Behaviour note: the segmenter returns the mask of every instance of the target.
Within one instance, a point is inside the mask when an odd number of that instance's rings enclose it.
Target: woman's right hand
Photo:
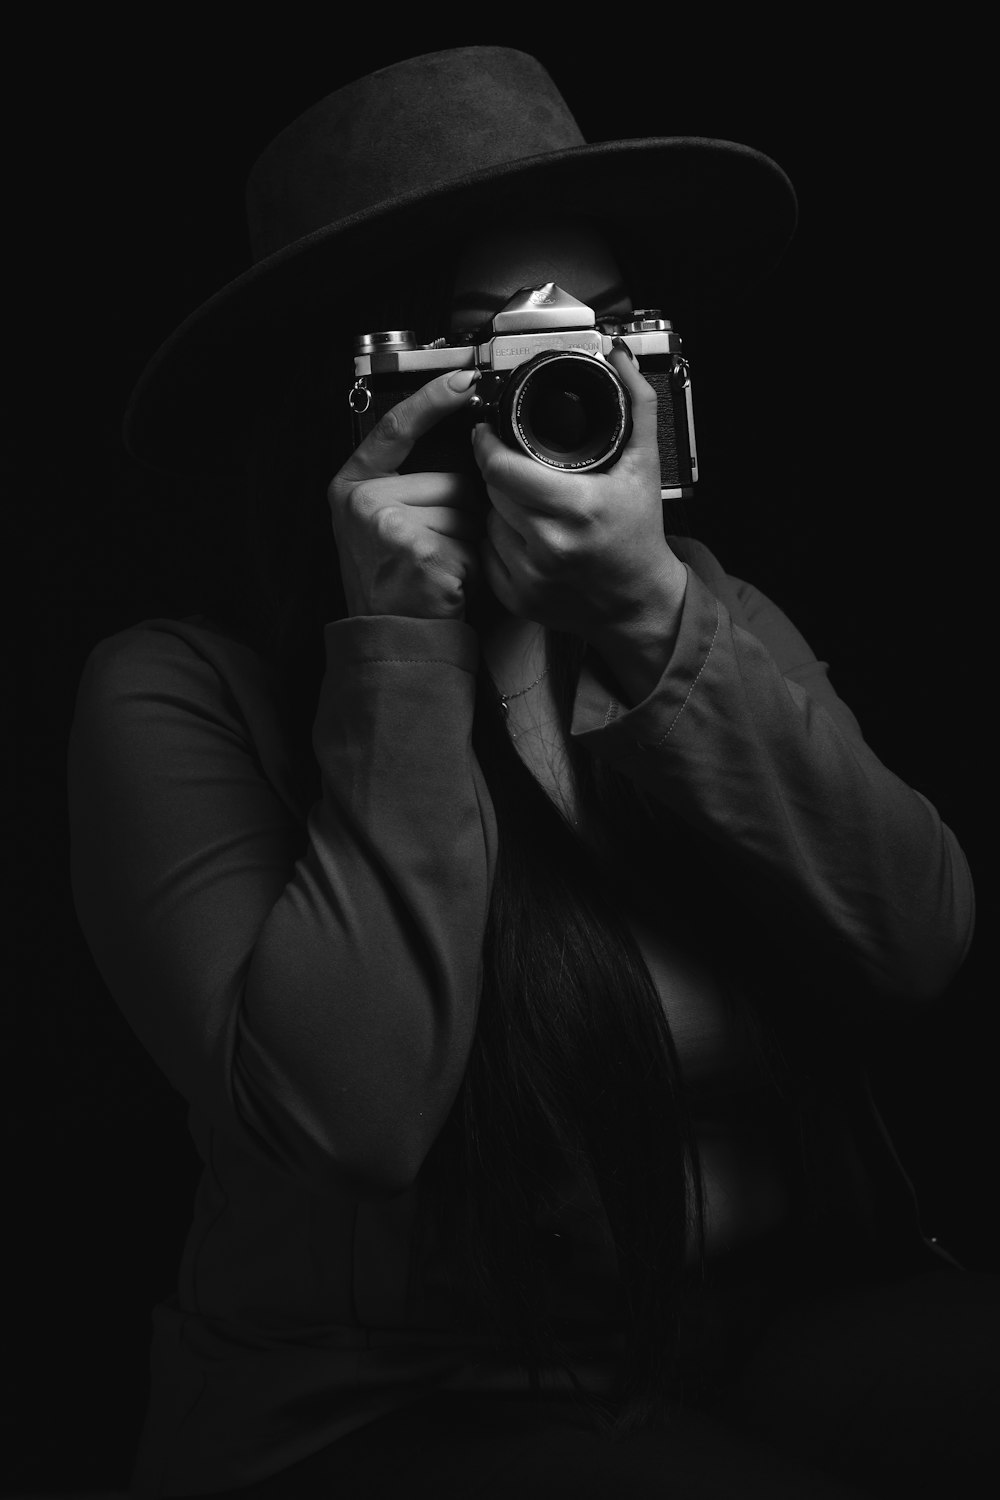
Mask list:
[[[479,568],[478,543],[483,534],[486,506],[483,486],[477,476],[452,473],[397,473],[417,439],[443,418],[457,412],[468,403],[477,374],[467,371],[455,371],[430,381],[384,414],[330,483],[328,499],[349,615],[398,615],[422,618],[464,618],[468,584]]]

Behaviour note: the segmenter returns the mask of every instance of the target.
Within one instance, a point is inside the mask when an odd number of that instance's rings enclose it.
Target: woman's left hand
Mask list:
[[[656,394],[624,351],[615,350],[609,359],[628,389],[632,405],[633,432],[618,462],[607,472],[578,474],[552,468],[508,447],[485,422],[476,426],[473,436],[474,451],[491,502],[481,554],[486,576],[498,600],[513,614],[582,637],[599,649],[633,632],[644,638],[668,632],[680,609],[688,575],[664,536],[656,426]]]

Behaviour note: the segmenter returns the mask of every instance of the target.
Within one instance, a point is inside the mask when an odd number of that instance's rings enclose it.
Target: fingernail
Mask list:
[[[455,371],[449,376],[446,383],[453,391],[467,391],[481,377],[479,369]]]
[[[625,353],[633,364],[637,363],[635,356],[628,344],[620,337],[615,336],[612,340],[612,347]]]

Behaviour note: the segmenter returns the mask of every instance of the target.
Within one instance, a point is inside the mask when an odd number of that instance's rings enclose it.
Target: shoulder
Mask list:
[[[245,778],[248,757],[256,775],[265,777],[295,820],[302,822],[313,799],[311,762],[302,771],[283,714],[277,671],[266,658],[245,642],[204,622],[202,617],[145,619],[97,642],[88,655],[78,686],[69,737],[69,773],[84,796],[98,774],[148,786],[165,775],[206,785],[228,777]]]
[[[750,582],[727,573],[719,559],[704,544],[690,537],[667,537],[672,549],[701,581],[709,592],[722,602],[734,624],[757,638],[771,653],[788,676],[816,664],[813,651],[792,620],[774,600]]]
[[[78,690],[78,711],[81,703],[128,706],[153,701],[207,707],[266,691],[268,672],[266,664],[255,650],[199,616],[179,618],[158,617],[142,620],[96,642],[85,659]]]
[[[222,626],[202,615],[179,617],[156,617],[144,619],[97,641],[89,653],[88,660],[110,668],[126,669],[131,664],[145,663],[150,665],[195,659],[215,662],[221,659],[232,662],[239,669],[247,670],[255,663],[261,663],[261,658],[255,649]]]

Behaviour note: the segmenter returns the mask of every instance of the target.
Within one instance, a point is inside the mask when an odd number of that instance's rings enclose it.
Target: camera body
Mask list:
[[[698,475],[690,373],[679,336],[657,310],[636,310],[627,321],[595,323],[594,311],[552,283],[518,291],[493,318],[481,342],[476,333],[466,342],[451,345],[443,338],[419,346],[410,330],[366,332],[354,340],[354,384],[349,395],[355,447],[385,412],[428,381],[451,370],[477,369],[482,373],[474,396],[458,415],[443,420],[416,443],[401,472],[474,472],[469,432],[473,422],[490,421],[505,442],[539,462],[570,472],[602,472],[612,467],[631,436],[631,398],[608,357],[617,338],[627,345],[657,396],[657,434],[663,499],[691,498]]]

